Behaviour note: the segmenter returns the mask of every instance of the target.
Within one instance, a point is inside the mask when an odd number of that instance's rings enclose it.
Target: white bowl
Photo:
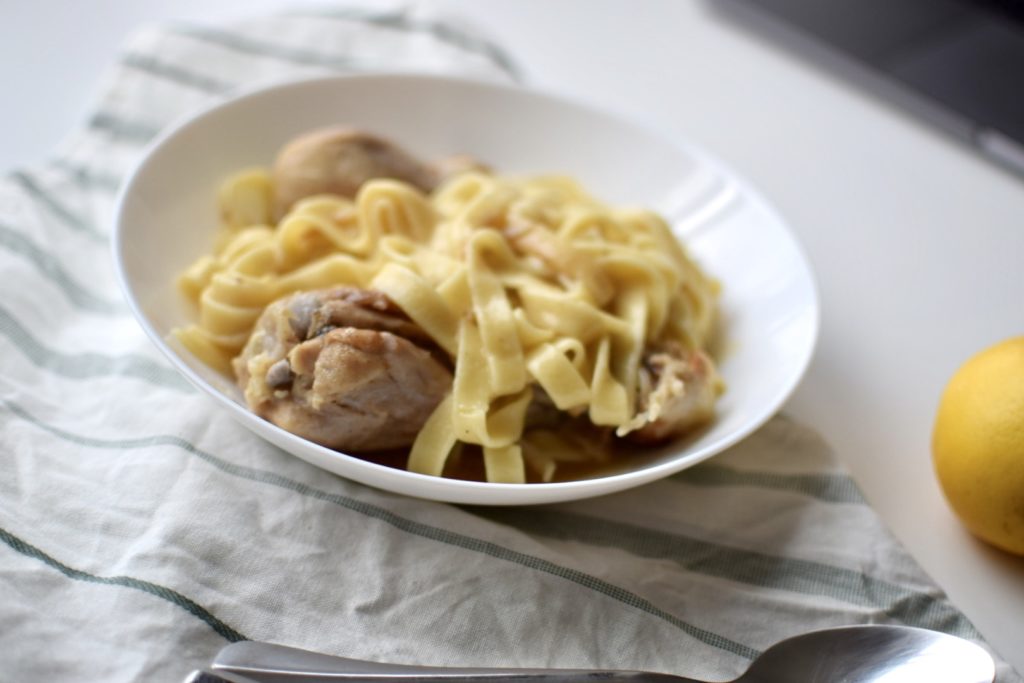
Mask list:
[[[467,504],[517,505],[558,502],[601,495],[653,481],[692,466],[739,441],[771,417],[795,388],[812,357],[820,316],[813,277],[802,251],[781,218],[748,184],[703,152],[635,121],[553,95],[511,86],[448,77],[391,74],[328,78],[289,83],[247,94],[198,114],[155,140],[121,193],[116,214],[114,249],[120,279],[134,313],[152,340],[189,380],[208,394],[242,425],[296,456],[341,476],[383,489],[424,498]],[[382,466],[311,443],[262,420],[248,410],[234,384],[167,340],[172,329],[190,321],[194,313],[175,287],[175,278],[190,262],[210,249],[216,225],[215,191],[226,176],[246,166],[269,165],[283,142],[312,128],[344,122],[388,136],[424,159],[466,152],[507,173],[565,173],[576,177],[597,196],[610,202],[649,206],[667,217],[704,268],[723,283],[721,303],[725,344],[719,367],[728,387],[719,404],[716,422],[696,436],[641,455],[629,467],[596,478],[547,484],[497,484],[436,478]]]

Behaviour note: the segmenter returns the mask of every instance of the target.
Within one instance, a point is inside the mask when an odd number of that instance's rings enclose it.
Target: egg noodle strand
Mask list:
[[[637,378],[644,350],[672,341],[697,349],[708,343],[718,286],[698,268],[661,218],[651,211],[611,208],[593,199],[570,179],[562,177],[503,178],[472,171],[456,177],[429,196],[402,182],[382,179],[365,183],[354,200],[325,195],[304,199],[274,226],[272,182],[264,170],[249,170],[230,178],[220,192],[222,227],[213,255],[201,257],[180,276],[180,288],[198,307],[198,323],[174,332],[180,342],[205,363],[227,374],[267,304],[294,292],[346,285],[383,291],[455,361],[452,393],[435,408],[411,448],[407,467],[413,471],[440,476],[451,453],[464,443],[481,446],[488,482],[525,482],[527,464],[549,481],[558,462],[571,462],[582,457],[570,438],[548,429],[524,430],[528,408],[539,387],[558,409],[625,432],[635,426]]]

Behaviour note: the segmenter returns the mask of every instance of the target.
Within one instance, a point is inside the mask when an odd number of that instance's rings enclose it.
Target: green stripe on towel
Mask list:
[[[72,354],[55,351],[45,346],[8,311],[0,306],[0,334],[8,338],[34,365],[70,379],[83,379],[107,376],[123,376],[132,377],[157,385],[185,393],[191,393],[195,390],[178,372],[147,357],[135,354],[126,354],[118,356],[104,355],[91,352]]]
[[[346,70],[366,70],[369,66],[345,56],[330,55],[281,45],[223,30],[191,25],[170,26],[168,30],[179,35],[213,44],[238,52],[300,64]]]
[[[325,12],[313,11],[303,11],[289,12],[288,16],[302,16],[356,22],[404,32],[427,34],[441,42],[457,48],[463,51],[480,55],[488,59],[516,81],[522,81],[522,74],[510,55],[495,44],[475,36],[459,31],[452,26],[438,21],[420,20],[411,17],[403,11],[380,13],[373,13],[357,8],[344,8]]]
[[[147,581],[127,576],[100,576],[70,567],[4,529],[0,527],[0,540],[18,553],[40,561],[71,579],[95,584],[119,586],[136,590],[155,596],[177,606],[203,621],[217,633],[230,642],[249,640],[248,638],[215,616],[208,610],[191,599],[172,589]]]
[[[763,554],[617,522],[549,509],[465,508],[475,515],[541,537],[621,549],[640,557],[671,560],[690,571],[758,587],[826,597],[876,609],[883,615],[910,625],[938,630],[970,638],[980,638],[974,626],[939,593],[923,593],[869,576],[864,573],[812,561]],[[640,597],[590,575],[488,542],[405,519],[383,509],[363,502],[314,489],[306,485],[266,471],[234,465],[200,449],[181,437],[166,435],[117,440],[99,439],[75,435],[40,421],[16,405],[5,402],[13,413],[58,437],[78,444],[97,448],[128,449],[170,445],[185,450],[226,473],[292,490],[381,520],[408,533],[482,553],[549,573],[585,586],[668,621],[703,642],[745,657],[754,650],[743,646],[683,622]]]
[[[47,208],[51,214],[56,216],[69,227],[98,243],[106,242],[107,236],[99,232],[90,221],[74,213],[54,196],[24,172],[14,172],[9,174],[33,200]]]
[[[90,118],[88,125],[91,130],[108,134],[117,141],[132,144],[142,145],[149,142],[158,135],[162,127],[157,125],[124,119],[112,112],[100,111]]]
[[[111,192],[119,190],[122,182],[121,178],[115,175],[92,169],[84,165],[77,165],[67,160],[58,158],[51,161],[51,166],[67,172],[72,180],[82,189],[87,191],[96,188]]]
[[[120,61],[122,65],[161,79],[167,80],[177,84],[211,94],[221,94],[236,86],[184,67],[157,59],[151,56],[137,53],[129,53],[121,56]]]
[[[41,248],[20,232],[0,223],[0,246],[13,253],[20,255],[35,266],[38,272],[62,291],[70,303],[77,308],[90,312],[111,315],[123,315],[127,313],[127,309],[122,302],[105,299],[88,291],[67,273],[57,258]]]
[[[856,605],[876,608],[882,613],[909,625],[941,630],[967,638],[981,638],[974,626],[938,592],[926,594],[870,576],[866,573],[813,561],[751,551],[610,520],[551,509],[476,508],[470,509],[477,516],[509,526],[528,534],[562,541],[579,542],[594,546],[617,548],[638,557],[671,561],[688,571],[758,587],[832,598]]]
[[[692,485],[709,487],[718,486],[746,486],[799,493],[828,502],[840,503],[865,504],[864,499],[853,480],[848,475],[838,474],[788,474],[741,470],[724,465],[709,463],[703,463],[672,476],[672,480]]]
[[[4,405],[15,415],[60,438],[79,445],[97,448],[122,450],[158,446],[172,446],[190,453],[226,474],[293,491],[301,495],[326,502],[382,522],[409,534],[516,564],[566,580],[604,595],[628,606],[646,613],[674,626],[701,642],[747,659],[753,659],[759,654],[758,650],[689,623],[659,608],[649,601],[625,589],[585,573],[478,538],[404,518],[382,507],[337,494],[327,492],[267,471],[231,463],[197,447],[181,437],[170,435],[157,435],[132,439],[102,439],[77,435],[42,422],[17,405],[5,400]]]

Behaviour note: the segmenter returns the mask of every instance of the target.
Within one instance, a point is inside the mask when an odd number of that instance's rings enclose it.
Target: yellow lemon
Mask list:
[[[991,544],[1013,553],[1024,555],[1024,336],[1009,339],[978,353],[956,371],[942,394],[932,437],[932,451],[935,470],[946,497],[957,515],[972,533]]]

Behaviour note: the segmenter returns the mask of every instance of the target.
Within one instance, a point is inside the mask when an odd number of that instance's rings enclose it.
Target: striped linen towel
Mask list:
[[[525,509],[477,509],[420,501],[367,488],[316,469],[251,435],[186,384],[157,353],[129,314],[114,282],[108,241],[114,194],[147,141],[178,115],[261,81],[378,68],[446,71],[517,81],[519,72],[503,50],[424,7],[386,9],[348,7],[270,17],[221,28],[173,24],[142,31],[128,42],[103,86],[94,113],[46,165],[6,174],[0,182],[0,262],[6,287],[0,306],[0,420],[4,441],[0,479],[0,680],[178,681],[231,641],[259,639],[355,657],[413,663],[629,668],[674,672],[715,681],[735,677],[770,643],[809,629],[860,623],[904,623],[978,639],[978,632],[885,530],[820,438],[781,415],[734,449],[691,470],[636,490],[583,502]],[[1007,665],[1000,665],[1001,681],[1020,681]]]

